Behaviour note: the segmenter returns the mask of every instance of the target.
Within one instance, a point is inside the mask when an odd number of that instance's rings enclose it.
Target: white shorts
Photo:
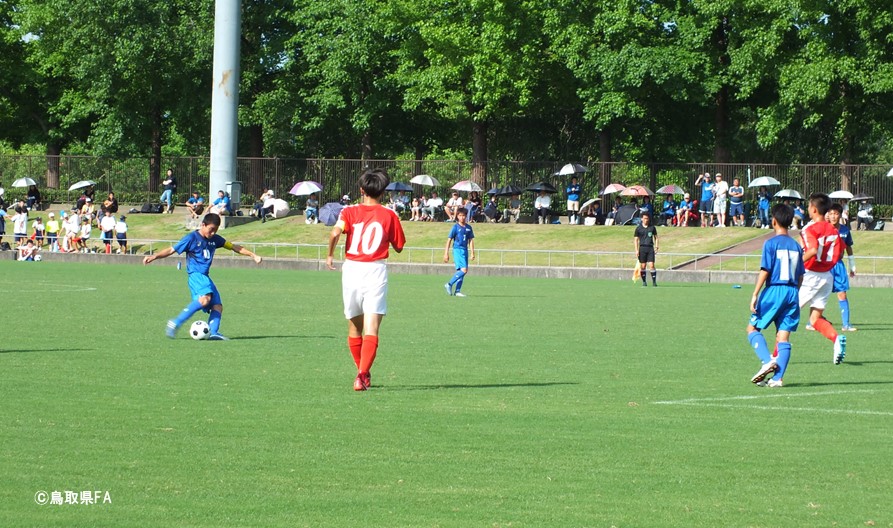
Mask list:
[[[727,199],[723,198],[724,199],[715,199],[713,206],[713,214],[722,214],[726,212]]]
[[[345,260],[342,267],[342,290],[345,318],[350,319],[365,313],[386,314],[387,308],[386,298],[387,294],[388,276],[386,262],[382,260],[371,262],[361,262],[349,260]]]
[[[804,276],[801,287],[799,291],[799,305],[801,309],[808,304],[810,308],[824,310],[826,306],[827,300],[832,292],[833,282],[833,278],[831,272],[819,272],[807,271]]]
[[[580,209],[580,204],[579,200],[568,200],[567,203],[567,210],[570,211],[579,211]]]

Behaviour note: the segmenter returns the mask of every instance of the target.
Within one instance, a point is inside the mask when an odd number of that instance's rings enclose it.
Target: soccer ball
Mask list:
[[[40,261],[42,260],[42,256],[40,255],[36,255],[34,259],[36,261]]]
[[[207,338],[210,334],[210,330],[209,326],[206,322],[202,320],[198,320],[193,323],[190,328],[189,332],[191,337],[196,340],[202,340]]]

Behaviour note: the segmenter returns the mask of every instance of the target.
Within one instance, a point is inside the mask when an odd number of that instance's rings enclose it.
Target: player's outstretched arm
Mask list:
[[[152,262],[157,259],[162,259],[167,257],[171,255],[175,252],[173,247],[169,247],[150,255],[144,257],[143,262],[144,265],[148,264]]]
[[[241,255],[250,257],[258,264],[262,263],[262,258],[256,254],[244,247],[233,243],[232,247],[232,251]]]

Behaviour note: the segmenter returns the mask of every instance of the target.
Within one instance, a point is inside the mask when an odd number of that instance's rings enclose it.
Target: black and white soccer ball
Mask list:
[[[189,332],[191,337],[196,340],[200,340],[207,339],[210,334],[210,330],[209,326],[206,322],[202,320],[198,320],[193,323],[190,328]]]

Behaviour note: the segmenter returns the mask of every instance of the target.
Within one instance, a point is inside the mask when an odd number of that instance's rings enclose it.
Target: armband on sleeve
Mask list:
[[[230,241],[226,241],[223,246],[224,248],[229,250],[234,251],[233,246],[233,245]]]
[[[848,258],[847,256],[848,260],[851,273],[856,271],[855,259],[853,255],[849,255]]]

